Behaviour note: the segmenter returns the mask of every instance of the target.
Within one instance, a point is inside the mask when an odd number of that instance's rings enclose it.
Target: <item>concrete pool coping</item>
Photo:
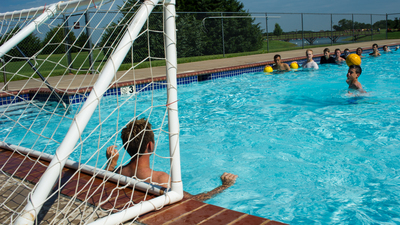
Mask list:
[[[211,60],[178,64],[177,73],[179,77],[187,77],[215,72],[239,69],[265,65],[273,63],[273,56],[277,54],[281,55],[283,61],[291,61],[305,58],[305,49],[299,49],[297,50],[285,51],[261,54]],[[87,92],[94,83],[99,74],[90,75],[70,75],[50,77],[47,80],[51,85],[62,92],[73,94],[79,92]],[[149,68],[137,69],[133,72],[122,71],[118,71],[116,77],[114,87],[128,86],[134,83],[146,83],[152,80],[159,81],[165,79],[166,69],[164,65],[159,67],[153,67],[151,73]],[[44,93],[51,93],[44,85],[42,81],[30,79],[27,83],[27,80],[11,81],[8,86],[9,91],[0,93],[0,97],[10,95],[14,95],[20,91],[20,94],[40,91]],[[390,39],[386,40],[372,41],[312,48],[312,46],[306,46],[314,51],[314,58],[322,56],[323,48],[329,47],[332,54],[337,47],[343,51],[346,47],[353,51],[358,47],[362,47],[364,50],[371,49],[372,44],[376,43],[381,47],[384,45],[394,46],[392,45],[400,45],[400,39]],[[5,86],[2,82],[1,87]],[[130,73],[128,74],[124,76],[125,73]],[[153,78],[149,75],[152,74]]]

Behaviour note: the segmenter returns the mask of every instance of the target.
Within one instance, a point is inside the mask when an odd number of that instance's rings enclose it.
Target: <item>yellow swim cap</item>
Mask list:
[[[361,64],[361,59],[359,55],[353,53],[353,54],[348,55],[346,58],[346,62],[348,66],[355,65],[356,65],[360,66]]]
[[[298,69],[299,67],[297,63],[296,62],[292,62],[290,65],[290,68],[294,69]]]
[[[267,65],[266,67],[265,65],[264,72],[272,73],[273,72],[273,68],[271,66]]]

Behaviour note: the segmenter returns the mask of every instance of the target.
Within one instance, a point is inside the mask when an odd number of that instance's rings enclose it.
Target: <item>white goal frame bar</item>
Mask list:
[[[55,156],[37,184],[28,197],[27,204],[22,212],[15,222],[15,224],[33,224],[37,216],[48,197],[61,172],[93,113],[97,107],[100,101],[116,74],[125,57],[130,50],[134,41],[154,8],[161,0],[145,0],[138,10],[119,44],[107,61],[87,99],[81,109],[75,116],[69,129],[64,139],[56,151]],[[171,167],[171,190],[162,195],[150,200],[139,203],[132,207],[93,222],[93,224],[117,224],[133,218],[166,205],[179,201],[183,198],[183,187],[181,178],[179,136],[179,130],[177,88],[176,28],[175,23],[176,14],[175,7],[175,0],[166,0],[164,3],[165,44],[167,85],[167,102]],[[92,0],[87,0],[77,1],[62,2],[50,5],[45,9],[43,14],[26,26],[16,35],[5,43],[0,48],[0,58],[35,30],[48,19],[54,15],[57,10],[67,7],[76,7],[82,4],[89,4],[95,2]],[[17,12],[0,14],[0,19],[15,15],[28,16],[32,13],[39,13],[39,8]]]

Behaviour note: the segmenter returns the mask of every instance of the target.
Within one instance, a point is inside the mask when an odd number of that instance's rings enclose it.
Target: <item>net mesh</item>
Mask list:
[[[59,12],[39,26],[15,47],[2,56],[1,70],[4,76],[0,76],[2,83],[0,95],[1,99],[0,113],[1,157],[0,193],[3,223],[13,223],[22,212],[32,191],[36,189],[37,184],[53,157],[58,157],[56,151],[65,137],[71,124],[75,122],[76,118],[106,63],[111,54],[116,53],[116,47],[143,2],[130,0],[118,7],[114,1],[82,4],[72,8],[59,7]],[[154,150],[150,157],[151,169],[170,173],[170,157],[168,140],[167,99],[165,92],[166,81],[159,78],[165,75],[165,68],[155,67],[165,65],[164,45],[163,2],[155,7],[125,58],[122,65],[115,65],[116,73],[104,94],[97,92],[99,103],[74,148],[66,167],[62,169],[50,195],[46,199],[35,220],[36,224],[86,224],[97,219],[125,209],[154,197],[153,185],[168,186],[168,183],[160,184],[152,181],[152,177],[138,177],[134,174],[130,178],[152,184],[138,189],[130,180],[123,182],[118,178],[111,181],[113,175],[104,172],[109,161],[106,156],[107,147],[114,146],[119,153],[117,168],[130,162],[136,155],[131,156],[126,152],[120,137],[122,129],[130,122],[143,118],[153,125],[151,130],[154,134]],[[0,40],[1,46],[8,41],[45,11],[45,7],[27,16],[14,16],[9,19],[1,18]]]

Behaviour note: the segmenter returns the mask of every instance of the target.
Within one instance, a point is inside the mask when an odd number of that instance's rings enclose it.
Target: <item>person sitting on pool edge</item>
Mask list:
[[[320,60],[320,64],[333,63],[335,63],[335,59],[334,58],[330,56],[330,52],[329,48],[325,48],[323,52],[324,53],[324,57],[323,55]]]
[[[319,69],[319,67],[315,61],[313,59],[313,51],[311,49],[307,49],[306,52],[307,61],[306,62],[302,64],[302,68],[317,69]]]
[[[356,54],[359,55],[360,59],[361,58],[365,56],[362,56],[363,49],[360,47],[359,46],[356,50]]]
[[[275,64],[276,65],[272,66],[273,70],[284,71],[289,71],[291,70],[288,64],[287,63],[283,63],[281,59],[281,56],[278,54],[274,56],[274,60]]]
[[[380,56],[381,55],[378,49],[378,46],[375,42],[372,46],[373,52],[368,55],[373,56]]]
[[[338,48],[336,49],[335,50],[335,57],[336,55],[335,60],[335,62],[338,64],[342,63],[342,62],[346,60],[340,56],[341,54],[341,52],[339,48]]]
[[[119,156],[119,154],[116,145],[107,147],[106,155],[109,160],[108,164],[106,168],[109,171],[113,171],[128,177],[135,177],[146,182],[154,182],[166,188],[168,188],[171,179],[168,174],[162,171],[155,171],[150,168],[150,157],[154,149],[154,134],[151,129],[151,125],[146,119],[139,119],[141,120],[132,121],[125,126],[121,133],[121,138],[125,149],[131,157],[130,162],[122,167],[115,169]],[[184,196],[187,198],[191,198],[196,200],[203,201],[207,200],[220,193],[234,184],[238,176],[230,173],[225,173],[220,177],[223,184],[209,192],[196,195],[192,195],[184,191]]]
[[[361,67],[357,65],[351,65],[350,67],[349,65],[349,70],[348,70],[346,83],[350,85],[349,86],[348,88],[352,90],[356,90],[360,92],[361,93],[366,93],[365,89],[364,91],[361,84],[358,80],[358,77],[361,75],[362,71]],[[349,92],[350,94],[350,91]]]

